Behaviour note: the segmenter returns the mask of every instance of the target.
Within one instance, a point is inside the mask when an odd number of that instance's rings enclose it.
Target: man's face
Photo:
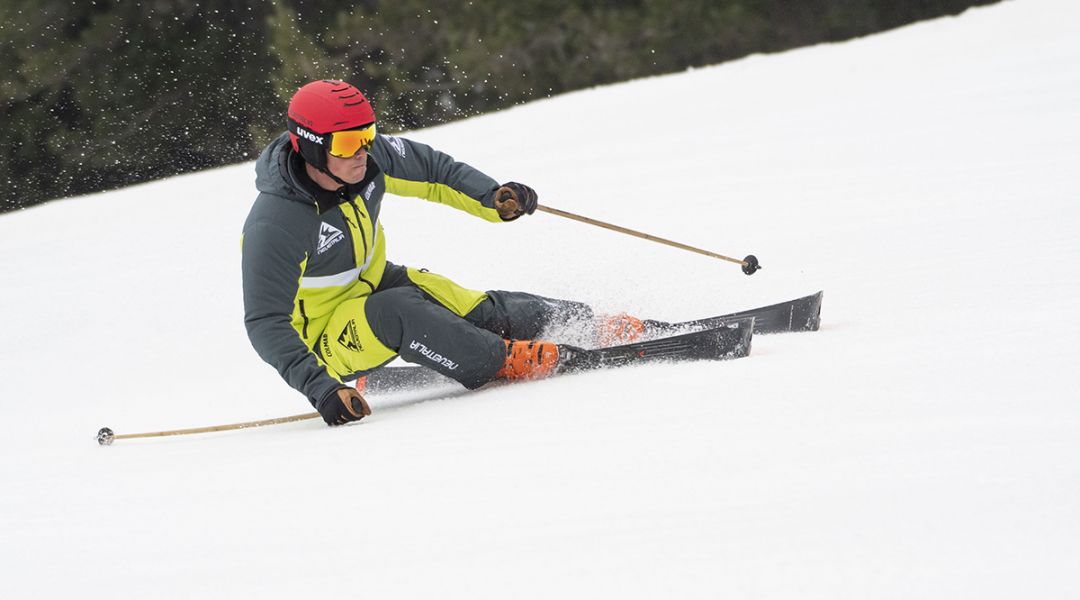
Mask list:
[[[334,175],[347,183],[352,184],[358,183],[363,180],[366,174],[366,169],[368,153],[366,149],[361,148],[356,154],[348,158],[340,158],[327,153],[327,169]]]

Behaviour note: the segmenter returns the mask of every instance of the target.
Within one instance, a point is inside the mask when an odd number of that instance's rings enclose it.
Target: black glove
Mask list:
[[[352,388],[342,387],[329,394],[318,403],[316,407],[326,423],[331,426],[341,425],[351,421],[359,420],[366,416],[371,414],[371,410],[361,394]]]
[[[533,214],[538,206],[538,200],[537,193],[531,187],[515,182],[507,182],[494,191],[494,204],[502,220],[507,221],[513,220],[524,214]]]

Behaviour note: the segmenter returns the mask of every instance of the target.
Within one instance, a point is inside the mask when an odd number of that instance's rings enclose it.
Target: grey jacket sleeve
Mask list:
[[[242,270],[246,328],[251,343],[261,358],[274,367],[288,384],[306,396],[313,406],[344,384],[334,378],[303,341],[290,322],[298,289],[302,263],[306,257],[305,246],[282,228],[266,222],[254,222],[245,228],[242,246]]]
[[[465,163],[456,161],[452,156],[436,150],[427,145],[403,138],[379,135],[372,151],[386,176],[387,192],[394,194],[418,197],[450,206],[493,222],[502,222],[494,206],[494,192],[500,186],[496,180]]]

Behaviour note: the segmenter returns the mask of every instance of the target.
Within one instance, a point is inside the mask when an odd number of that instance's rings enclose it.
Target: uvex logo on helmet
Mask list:
[[[323,138],[324,140],[324,136],[318,136],[306,130],[301,127],[297,126],[296,129],[296,135],[307,139],[314,143],[321,145],[324,145]]]
[[[376,122],[375,114],[369,102],[356,87],[339,80],[318,80],[309,83],[300,88],[291,99],[288,110],[288,130],[293,149],[301,155],[306,162],[319,169],[325,169],[327,162],[324,137],[333,132],[359,128]]]

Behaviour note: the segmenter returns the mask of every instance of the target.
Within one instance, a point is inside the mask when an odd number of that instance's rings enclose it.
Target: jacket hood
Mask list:
[[[261,193],[271,194],[309,205],[315,205],[315,199],[297,181],[292,171],[295,166],[290,166],[294,162],[293,151],[288,133],[283,133],[265,148],[256,161],[256,188]]]

